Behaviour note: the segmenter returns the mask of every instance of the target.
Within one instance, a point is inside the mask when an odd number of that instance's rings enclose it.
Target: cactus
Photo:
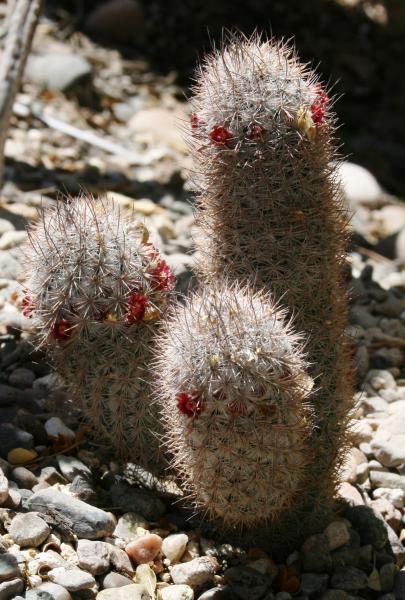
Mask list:
[[[183,306],[179,305],[167,320],[157,343],[157,359],[155,367],[158,397],[166,432],[166,444],[174,458],[173,462],[197,508],[211,519],[220,523],[222,530],[235,527],[245,532],[259,523],[273,522],[283,510],[287,510],[302,491],[301,487],[310,454],[307,441],[311,428],[311,414],[306,401],[311,387],[311,380],[305,373],[307,365],[302,350],[300,337],[293,333],[290,323],[285,321],[285,311],[276,306],[267,294],[253,293],[248,289],[218,283],[192,295]]]
[[[148,240],[148,234],[143,225],[123,216],[111,200],[83,197],[58,203],[57,207],[45,212],[43,218],[30,232],[30,246],[27,253],[30,276],[27,282],[27,291],[22,303],[24,315],[32,317],[38,336],[38,344],[46,348],[58,372],[63,378],[74,400],[98,431],[123,458],[130,456],[131,460],[153,471],[159,470],[162,460],[156,433],[160,430],[158,420],[150,402],[149,367],[153,338],[156,332],[158,319],[165,310],[174,284],[174,277],[154,246]]]
[[[226,274],[230,281],[249,282],[257,289],[268,290],[295,315],[294,325],[305,337],[311,376],[318,387],[311,400],[314,406],[315,424],[311,438],[314,455],[307,467],[303,488],[292,509],[278,525],[280,538],[301,539],[322,528],[330,516],[337,483],[336,474],[350,442],[348,423],[352,400],[352,368],[345,333],[347,318],[347,300],[343,277],[347,217],[343,208],[335,173],[336,157],[334,137],[335,121],[329,97],[312,71],[300,63],[296,55],[285,45],[255,36],[251,39],[232,38],[227,45],[206,58],[198,74],[192,104],[190,145],[193,158],[199,210],[198,221],[201,233],[197,240],[199,274],[208,284]],[[272,538],[277,540],[277,527]]]

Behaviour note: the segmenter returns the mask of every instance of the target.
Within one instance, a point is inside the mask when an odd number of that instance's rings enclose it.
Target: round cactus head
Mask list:
[[[267,295],[254,294],[249,290],[217,284],[195,294],[174,312],[165,324],[164,333],[158,344],[158,357],[155,370],[159,383],[157,390],[169,447],[174,457],[174,466],[178,468],[198,508],[213,518],[221,519],[228,526],[248,527],[263,521],[271,521],[290,504],[299,490],[308,456],[306,441],[310,426],[310,415],[306,402],[311,387],[299,338],[284,319],[285,314]]]

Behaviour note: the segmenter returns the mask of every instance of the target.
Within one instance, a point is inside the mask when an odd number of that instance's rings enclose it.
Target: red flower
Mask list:
[[[147,242],[143,245],[145,246],[148,253],[149,258],[152,260],[154,260],[159,259],[160,255],[159,256],[159,252],[154,245],[150,242]]]
[[[172,272],[167,264],[164,260],[159,260],[155,269],[153,272],[151,282],[153,289],[159,291],[172,291],[175,286],[175,278]]]
[[[131,294],[128,302],[128,306],[126,316],[126,323],[131,324],[142,321],[144,316],[147,305],[149,301],[149,297],[137,292]]]
[[[193,112],[190,117],[190,122],[192,130],[193,129],[197,129],[200,125],[202,122],[200,118],[197,114],[198,113]]]
[[[51,329],[51,334],[55,339],[60,340],[65,340],[69,338],[71,334],[71,323],[64,319],[62,319],[55,323]]]
[[[196,418],[201,414],[202,408],[202,400],[200,394],[196,392],[192,394],[183,392],[176,395],[177,405],[178,409],[184,414],[190,417]]]
[[[260,125],[256,124],[250,127],[248,134],[248,138],[252,140],[262,138],[264,134],[266,131],[266,129]]]
[[[25,317],[30,318],[34,315],[33,314],[34,307],[31,300],[27,292],[23,297],[22,302],[22,313]]]
[[[233,136],[231,132],[224,127],[219,125],[215,125],[209,134],[210,139],[214,144],[218,146],[226,144]]]
[[[326,92],[324,92],[319,83],[317,86],[317,101],[311,105],[310,110],[311,108],[311,114],[313,122],[317,125],[322,125],[325,116],[326,108],[329,102],[329,98]]]

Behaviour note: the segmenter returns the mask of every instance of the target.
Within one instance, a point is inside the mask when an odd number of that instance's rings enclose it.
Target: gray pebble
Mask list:
[[[0,583],[0,600],[7,600],[15,598],[15,596],[23,592],[24,588],[24,584],[22,579],[14,579],[6,581]]]
[[[387,563],[381,567],[380,572],[381,592],[392,592],[394,585],[394,580],[397,570],[397,566],[393,563]]]
[[[310,595],[316,593],[318,594],[326,590],[328,582],[328,574],[308,573],[304,573],[301,578],[301,589],[300,591],[304,594]]]
[[[49,485],[53,485],[59,483],[64,484],[68,483],[66,479],[57,471],[55,467],[49,466],[41,469],[39,480],[41,482],[45,482],[49,484]]]
[[[68,481],[73,482],[74,478],[78,475],[80,475],[85,478],[91,478],[91,472],[89,468],[81,461],[77,458],[72,456],[58,455],[56,459],[58,466],[62,474]]]
[[[331,586],[334,588],[346,591],[357,591],[366,588],[368,584],[368,577],[364,572],[354,567],[346,566],[348,567],[340,567],[336,568],[331,577]]]
[[[140,515],[136,513],[132,512],[128,512],[121,516],[118,520],[117,526],[114,531],[114,536],[126,541],[132,541],[137,535],[136,531],[137,527],[141,527],[145,529],[149,529],[149,523]]]
[[[51,531],[51,529],[46,522],[34,513],[28,513],[24,514],[19,514],[13,519],[9,528],[9,532],[15,543],[22,547],[28,546],[37,547],[47,538]]]
[[[71,484],[69,490],[74,496],[83,501],[91,504],[95,503],[97,498],[97,494],[91,483],[88,478],[81,475],[76,475]]]
[[[6,457],[9,451],[15,448],[19,448],[32,449],[34,446],[34,439],[31,434],[18,428],[10,423],[0,424],[0,454],[5,457]]]
[[[54,600],[54,596],[48,592],[44,590],[36,589],[30,589],[32,590],[28,590],[25,594],[25,600]]]
[[[356,506],[350,508],[346,511],[345,515],[351,522],[353,526],[360,535],[361,543],[363,545],[371,544],[374,548],[379,549],[383,548],[387,541],[388,537],[386,527],[384,521],[379,514],[375,512],[368,506]]]
[[[9,381],[10,385],[23,389],[31,387],[36,377],[34,372],[28,369],[24,368],[18,368],[11,373],[9,377]]]
[[[133,580],[119,573],[115,572],[110,572],[103,578],[102,582],[103,588],[107,589],[110,588],[116,588],[121,587],[132,584]]]
[[[17,560],[15,556],[8,553],[0,554],[0,583],[7,580],[18,577],[21,575]]]
[[[198,596],[198,600],[232,600],[233,597],[231,587],[228,585],[224,585],[224,586],[212,588],[206,591],[200,596]]]
[[[252,568],[243,566],[241,566],[228,568],[224,574],[225,581],[230,587],[234,596],[241,600],[255,600],[262,597],[270,588],[272,580],[269,576],[266,576]]]
[[[175,565],[171,569],[171,575],[172,579],[175,584],[184,584],[192,587],[196,587],[212,580],[216,570],[216,566],[214,560],[207,557],[199,557],[187,562]]]
[[[63,587],[57,584],[50,582],[44,582],[36,589],[45,591],[49,593],[55,600],[71,600],[71,596],[69,592]]]
[[[15,467],[11,473],[10,478],[16,482],[20,488],[31,490],[38,482],[37,477],[28,469],[24,467]]]
[[[48,508],[53,508],[59,511],[68,519],[72,522],[72,527],[74,532],[79,538],[92,539],[98,539],[110,535],[113,531],[115,527],[115,523],[113,517],[108,513],[52,488],[49,488],[35,493],[27,502],[29,509],[41,512],[46,512]]]
[[[93,587],[96,583],[94,577],[90,574],[78,568],[72,567],[74,568],[57,567],[57,568],[50,570],[47,575],[51,582],[58,584],[67,589],[68,591],[73,592]]]
[[[332,559],[329,550],[329,540],[326,534],[322,533],[323,534],[317,534],[312,536],[305,541],[301,548],[302,569],[306,572],[310,572],[323,573],[331,568],[332,564]]]
[[[92,77],[92,68],[89,62],[81,56],[76,54],[58,53],[48,53],[41,56],[34,56],[29,58],[26,69],[26,74],[29,79],[43,88],[65,92],[80,88],[87,82],[91,81]]]
[[[110,559],[109,544],[100,541],[80,540],[78,542],[77,549],[78,563],[80,567],[93,575],[99,575],[104,573],[108,570],[110,563]]]

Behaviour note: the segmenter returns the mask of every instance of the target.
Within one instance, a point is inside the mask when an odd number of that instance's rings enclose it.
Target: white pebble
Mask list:
[[[185,551],[188,541],[188,537],[185,533],[176,534],[170,535],[163,540],[162,547],[162,551],[165,556],[173,563],[178,562],[181,558]]]

